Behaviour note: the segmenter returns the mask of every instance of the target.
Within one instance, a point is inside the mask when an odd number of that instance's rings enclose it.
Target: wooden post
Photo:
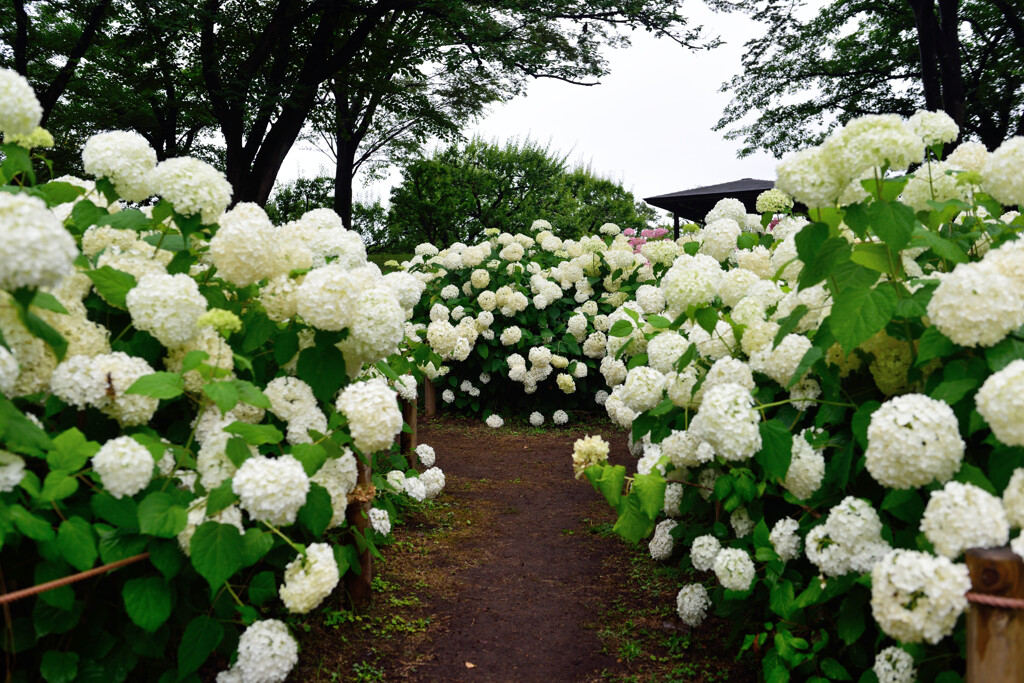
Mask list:
[[[434,417],[437,412],[436,392],[435,388],[431,380],[425,378],[424,383],[424,411],[426,417]]]
[[[403,421],[410,426],[411,431],[407,433],[403,430],[400,434],[400,450],[406,457],[411,467],[415,469],[417,466],[417,458],[415,450],[417,446],[417,404],[416,400],[410,401],[401,400]]]
[[[346,512],[347,520],[351,528],[365,535],[369,522],[368,515],[375,492],[371,477],[372,471],[369,464],[357,460],[358,473],[357,486],[349,496],[349,502]],[[351,571],[345,574],[345,588],[353,609],[367,607],[372,600],[371,586],[373,567],[373,556],[367,548],[360,555],[360,574]]]
[[[972,601],[967,616],[967,683],[1006,683],[1024,681],[1024,610],[992,606]],[[1019,600],[1024,598],[1024,561],[1008,547],[984,549],[971,549],[966,551],[966,561],[975,593]]]

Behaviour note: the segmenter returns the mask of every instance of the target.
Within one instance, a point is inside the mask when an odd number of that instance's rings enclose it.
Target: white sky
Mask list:
[[[531,82],[526,94],[504,104],[493,106],[489,114],[465,131],[468,137],[475,133],[492,142],[527,137],[569,157],[569,165],[588,164],[594,173],[621,183],[639,199],[742,178],[775,179],[775,159],[764,152],[742,159],[735,158],[740,143],[723,140],[722,134],[711,130],[732,96],[718,92],[719,86],[740,70],[744,42],[759,31],[759,25],[740,14],[713,14],[700,3],[687,3],[686,9],[694,23],[704,23],[710,35],[719,35],[726,43],[715,50],[694,53],[667,40],[658,40],[645,33],[634,34],[631,48],[606,52],[611,72],[596,86],[584,87],[547,79]],[[278,181],[314,176],[322,165],[330,176],[330,161],[307,146],[294,149],[285,161]],[[388,198],[390,187],[401,179],[395,171],[389,180],[366,187],[354,187],[355,196]]]

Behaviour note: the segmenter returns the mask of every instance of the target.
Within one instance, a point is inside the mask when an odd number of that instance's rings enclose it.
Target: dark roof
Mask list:
[[[701,221],[720,199],[731,197],[740,200],[745,206],[748,212],[754,213],[757,196],[763,192],[774,187],[774,181],[745,178],[740,180],[706,186],[678,192],[645,198],[644,202],[691,220]]]

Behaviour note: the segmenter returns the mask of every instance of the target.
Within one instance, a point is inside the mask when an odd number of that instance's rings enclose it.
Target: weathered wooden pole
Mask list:
[[[358,476],[356,488],[349,494],[346,515],[350,528],[364,536],[369,525],[368,515],[376,489],[372,483],[372,471],[369,464],[358,460]],[[350,570],[345,576],[345,589],[353,608],[366,608],[372,600],[371,586],[373,567],[373,557],[368,548],[362,551],[359,556],[360,574]]]
[[[432,381],[428,379],[424,379],[424,412],[426,417],[434,417],[437,412],[436,391]]]
[[[417,440],[417,402],[415,399],[411,401],[400,400],[402,408],[403,420],[410,428],[410,432],[401,431],[399,438],[400,451],[404,454],[412,468],[416,468],[418,463],[416,454]]]
[[[1024,561],[1008,547],[984,549],[971,549],[966,552],[966,560],[972,583],[972,591],[968,594],[971,604],[967,617],[967,683],[1007,683],[1024,681],[1024,613],[1022,609],[1024,596]],[[1014,601],[1021,603],[1016,606],[1011,606]]]

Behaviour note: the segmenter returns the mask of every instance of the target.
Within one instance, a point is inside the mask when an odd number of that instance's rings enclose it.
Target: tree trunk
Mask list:
[[[925,99],[925,108],[931,111],[936,111],[942,109],[942,82],[938,57],[938,48],[939,32],[934,10],[934,4],[932,0],[908,0],[914,16],[921,62],[921,76]]]
[[[940,30],[938,56],[942,82],[942,106],[946,113],[962,128],[966,119],[962,61],[958,34],[959,24],[959,0],[939,0]]]
[[[335,136],[336,154],[334,210],[341,218],[345,229],[352,230],[352,187],[355,159],[358,143],[352,134],[352,124],[348,98],[348,89],[342,79],[336,79],[334,88],[335,110]]]

